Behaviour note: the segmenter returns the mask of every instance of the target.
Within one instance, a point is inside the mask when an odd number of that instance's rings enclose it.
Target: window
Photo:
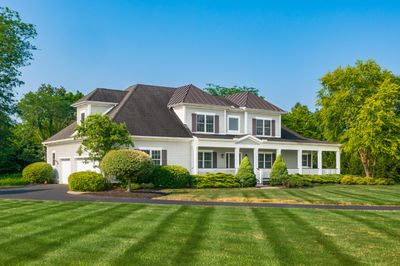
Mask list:
[[[240,121],[238,116],[228,116],[228,132],[232,132],[237,133],[239,132],[239,121]]]
[[[227,153],[226,154],[226,159],[225,157],[226,163],[226,168],[230,169],[231,168],[235,168],[235,154],[230,152],[229,152]],[[242,160],[242,153],[240,153],[239,156],[239,162],[243,161]]]
[[[214,132],[214,115],[210,115],[198,114],[195,116],[197,117],[196,122],[196,131],[199,132],[203,132],[210,133]]]
[[[161,165],[161,150],[153,150],[149,149],[146,149],[142,150],[142,151],[148,154],[152,159],[154,164],[158,166]]]
[[[272,168],[273,158],[272,153],[259,153],[258,156],[258,168],[263,169],[268,169]]]
[[[271,136],[271,120],[263,119],[256,119],[256,135],[265,136]]]
[[[52,165],[55,166],[56,164],[56,156],[55,152],[52,152]]]
[[[306,153],[304,154],[303,152],[302,157],[302,166],[304,167],[311,168],[312,158],[312,157],[311,153]]]
[[[80,122],[86,121],[85,120],[85,112],[81,112],[80,117]]]
[[[212,168],[213,164],[213,156],[212,152],[198,152],[198,168]]]

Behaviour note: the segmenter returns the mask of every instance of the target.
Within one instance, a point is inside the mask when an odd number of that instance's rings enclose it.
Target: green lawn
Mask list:
[[[351,204],[374,205],[400,205],[400,185],[384,186],[352,185],[322,185],[311,188],[293,189],[268,189],[248,188],[240,189],[236,188],[228,189],[183,189],[165,190],[172,194],[160,198],[163,199],[213,201],[253,202],[307,203],[336,204]]]
[[[0,200],[0,265],[127,265],[226,265],[347,265],[370,264],[393,265],[398,264],[400,257],[400,212],[390,211],[340,211],[309,209],[282,209],[231,207],[208,207],[165,205],[150,205],[107,203],[21,201],[10,200]]]

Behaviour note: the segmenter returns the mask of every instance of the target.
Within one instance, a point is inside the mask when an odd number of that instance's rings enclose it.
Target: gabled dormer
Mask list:
[[[76,107],[77,111],[76,113],[77,115],[76,119],[78,124],[88,116],[94,114],[106,114],[114,108],[121,100],[125,95],[128,91],[115,90],[98,88],[82,98],[73,104],[71,106]]]
[[[239,93],[225,97],[211,95],[191,84],[176,89],[169,101],[168,107],[173,109],[182,122],[195,134],[243,135],[248,134],[254,135],[258,137],[281,137],[281,114],[286,112],[280,108],[249,92]]]

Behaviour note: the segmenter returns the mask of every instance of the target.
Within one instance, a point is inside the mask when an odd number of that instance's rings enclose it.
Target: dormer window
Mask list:
[[[263,136],[269,136],[273,135],[271,133],[271,120],[267,119],[256,119],[256,135]]]
[[[200,114],[196,114],[196,132],[213,133],[214,131],[214,120],[215,116],[213,115]]]

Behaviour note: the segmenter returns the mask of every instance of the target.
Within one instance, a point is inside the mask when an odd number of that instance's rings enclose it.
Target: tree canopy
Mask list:
[[[207,84],[207,87],[203,89],[210,94],[214,96],[226,96],[241,92],[250,92],[262,98],[264,98],[264,97],[260,95],[260,93],[258,89],[253,87],[240,86],[226,87],[209,83],[211,84]]]
[[[119,124],[114,122],[107,116],[99,114],[95,114],[87,117],[81,124],[77,126],[77,132],[75,139],[83,140],[77,152],[80,156],[83,152],[87,152],[90,160],[100,162],[102,159],[109,151],[133,146],[133,142],[130,133],[127,131],[124,123]]]
[[[24,95],[20,102],[18,104],[18,110],[22,121],[32,129],[37,130],[42,141],[48,138],[67,126],[76,119],[75,112],[76,112],[75,108],[70,105],[84,96],[79,90],[77,93],[68,92],[62,87],[55,87],[48,84],[42,84],[36,92],[30,92]]]
[[[399,101],[400,79],[388,70],[384,70],[373,60],[357,61],[355,66],[340,67],[321,78],[322,87],[318,94],[317,104],[321,107],[319,114],[324,136],[328,140],[343,143],[345,152],[358,153],[367,176],[374,176],[374,169],[379,156],[383,156],[389,160],[393,158],[399,158],[399,127],[400,123],[398,111]]]

